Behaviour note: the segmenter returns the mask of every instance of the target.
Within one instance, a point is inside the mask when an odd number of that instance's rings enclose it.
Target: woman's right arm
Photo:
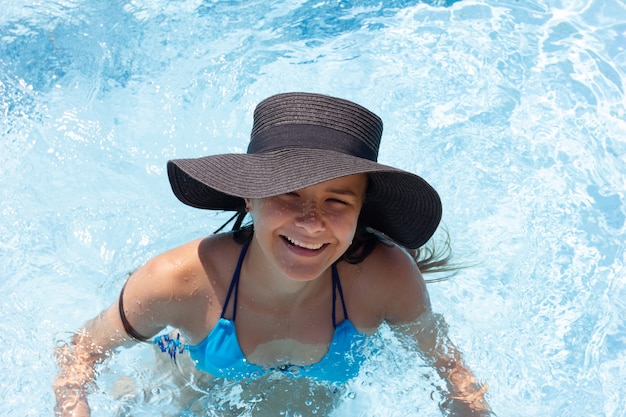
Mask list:
[[[199,245],[203,241],[199,239],[188,243],[158,256],[149,261],[130,276],[123,290],[123,310],[125,318],[135,332],[135,336],[142,335],[149,340],[168,325],[181,329],[193,325],[196,320],[199,327],[203,327],[205,314],[200,310],[206,306],[206,298],[197,290],[201,283],[209,282],[206,276],[205,265],[199,259]],[[122,346],[129,346],[136,342],[126,331],[120,313],[119,298],[107,309],[95,318],[87,322],[82,329],[75,334],[69,344],[56,350],[60,371],[54,385],[54,389],[57,402],[56,414],[63,417],[89,417],[90,412],[86,398],[87,388],[94,380],[95,375],[94,366],[108,356],[112,350]]]
[[[118,347],[133,343],[132,339],[125,334],[119,315],[117,300],[112,306],[93,319],[87,322],[82,329],[75,333],[70,343],[58,348],[56,354],[60,370],[54,385],[54,390],[56,398],[56,415],[64,417],[85,417],[90,416],[90,410],[86,399],[87,387],[94,379],[94,368],[97,363],[107,356],[110,351]]]
[[[184,296],[178,296],[176,289],[189,293],[182,284],[174,285],[179,282],[186,283],[189,276],[195,273],[194,269],[187,266],[196,264],[197,256],[189,255],[197,252],[197,244],[192,243],[162,254],[151,260],[132,274],[125,286],[122,294],[125,317],[137,334],[150,338],[155,335],[169,324],[178,325],[178,314],[186,300]],[[125,330],[120,313],[119,297],[110,307],[84,325],[82,329],[76,332],[69,344],[58,348],[56,353],[60,371],[54,385],[56,400],[56,414],[63,417],[82,417],[89,416],[90,412],[86,398],[87,388],[94,380],[96,364],[108,356],[112,350],[122,346],[129,346],[136,342]]]

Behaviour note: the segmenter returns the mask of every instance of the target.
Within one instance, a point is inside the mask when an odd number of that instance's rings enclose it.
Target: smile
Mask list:
[[[312,250],[318,250],[325,246],[325,244],[321,243],[317,244],[305,243],[291,238],[286,236],[283,236],[284,239],[288,241],[291,245],[300,247],[305,249]]]

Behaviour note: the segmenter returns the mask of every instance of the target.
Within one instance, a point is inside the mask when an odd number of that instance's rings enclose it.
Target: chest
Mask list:
[[[245,300],[240,303],[234,325],[239,346],[245,357],[253,363],[270,366],[283,364],[308,365],[315,363],[322,359],[327,353],[335,332],[332,315],[332,306],[331,301],[309,304],[296,307],[289,311],[262,311],[246,304]],[[344,321],[343,314],[337,320]]]

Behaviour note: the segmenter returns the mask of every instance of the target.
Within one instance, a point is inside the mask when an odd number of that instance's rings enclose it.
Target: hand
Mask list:
[[[448,400],[441,405],[445,415],[451,417],[487,417],[496,416],[486,407],[481,409],[477,409],[473,408],[469,404],[459,400]]]
[[[75,358],[72,351],[68,345],[64,345],[56,348],[56,355],[61,371],[53,385],[56,399],[55,415],[61,417],[90,417],[90,409],[86,397],[85,383],[89,380],[89,372],[82,366],[76,366]]]
[[[462,387],[463,394],[458,394],[454,395],[448,394],[449,399],[442,404],[442,408],[446,410],[449,416],[456,417],[486,417],[496,415],[491,412],[485,399],[484,395],[488,388],[488,384],[478,385],[473,383],[469,384],[467,382],[458,384]]]
[[[73,386],[64,386],[60,387],[55,385],[54,389],[57,401],[57,404],[55,408],[55,416],[60,417],[90,417],[91,414],[84,389]]]
[[[471,372],[461,364],[457,363],[455,367],[450,370],[447,375],[449,389],[454,390],[447,394],[448,400],[442,404],[442,408],[448,411],[450,416],[459,417],[484,417],[493,415],[490,410],[485,398],[485,394],[488,389],[488,384],[480,384],[476,382],[475,378]]]

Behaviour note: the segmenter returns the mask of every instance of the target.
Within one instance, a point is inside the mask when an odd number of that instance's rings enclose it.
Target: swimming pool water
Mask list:
[[[0,0],[0,376],[0,414],[11,416],[53,415],[54,347],[84,322],[114,301],[128,273],[155,254],[216,229],[224,217],[182,206],[170,192],[164,169],[167,159],[245,150],[255,103],[276,92],[302,90],[344,96],[376,111],[386,122],[380,161],[421,174],[439,190],[444,204],[444,219],[459,262],[471,265],[448,281],[428,285],[433,305],[448,321],[452,337],[479,378],[490,384],[488,399],[498,416],[626,416],[626,206],[626,5],[623,0],[342,1],[74,0],[12,2]],[[352,385],[335,395],[317,386],[270,380],[245,390],[226,383],[208,388],[201,381],[181,390],[182,375],[163,372],[166,365],[145,346],[119,352],[104,368],[91,400],[95,415],[328,415],[438,415],[439,388],[428,368],[384,327],[378,336],[385,349]],[[193,401],[178,398],[200,390]]]

